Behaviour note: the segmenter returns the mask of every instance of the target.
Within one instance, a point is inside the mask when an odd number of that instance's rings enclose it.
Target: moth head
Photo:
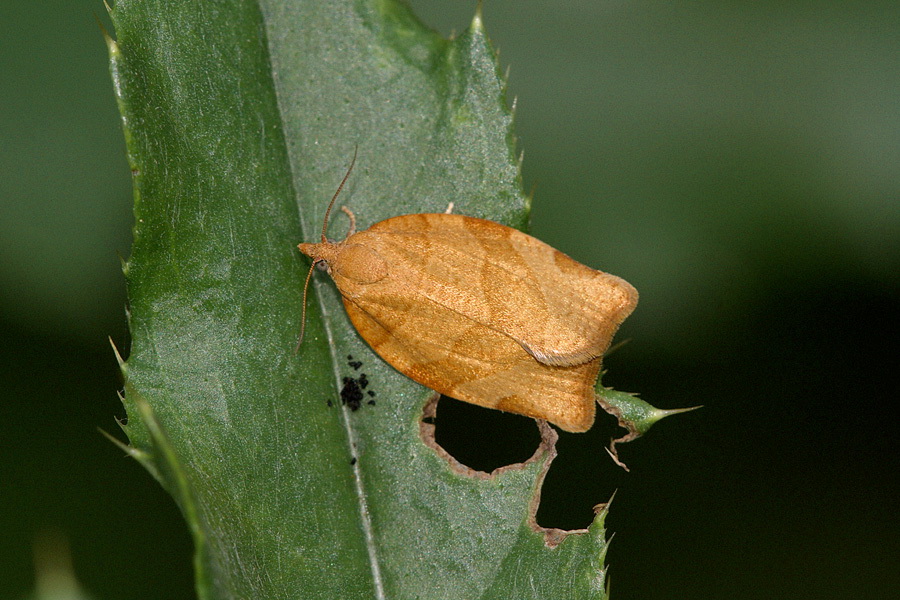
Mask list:
[[[313,265],[321,267],[324,263],[327,271],[330,263],[334,261],[337,251],[337,244],[328,241],[321,243],[301,243],[297,246],[301,252],[313,259]]]
[[[356,162],[358,147],[354,151],[353,158],[347,171],[329,203],[323,222],[321,234],[321,243],[302,243],[298,245],[300,251],[313,259],[304,286],[302,305],[301,330],[297,345],[294,352],[298,351],[302,343],[305,331],[306,313],[306,302],[309,283],[314,267],[324,265],[326,270],[331,274],[330,265],[334,258],[336,249],[339,244],[330,243],[326,237],[329,217],[333,206],[348,178]]]
[[[326,241],[323,233],[323,239],[322,243],[301,243],[297,246],[302,253],[313,259],[306,277],[303,288],[302,312],[301,323],[301,332],[294,353],[298,352],[305,333],[306,315],[306,308],[308,287],[313,271],[315,267],[324,265],[330,275],[329,259],[333,259],[335,252],[335,248],[339,245]]]
[[[323,243],[303,243],[298,245],[299,250],[314,260],[313,264],[320,268],[324,268],[332,278],[341,278],[357,284],[365,284],[374,283],[386,277],[388,273],[387,263],[375,250],[365,245],[343,242],[338,243],[327,242]]]

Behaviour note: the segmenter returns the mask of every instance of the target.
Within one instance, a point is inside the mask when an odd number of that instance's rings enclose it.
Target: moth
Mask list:
[[[415,381],[442,394],[477,405],[545,420],[568,432],[586,432],[594,423],[596,403],[594,385],[600,373],[602,357],[620,324],[635,309],[639,293],[623,279],[587,267],[533,237],[497,222],[455,214],[410,214],[389,218],[357,233],[353,213],[344,208],[351,221],[350,231],[342,242],[328,241],[325,235],[329,214],[355,163],[355,157],[329,205],[319,243],[300,243],[299,250],[313,260],[304,289],[304,298],[314,266],[324,267],[338,288],[350,320],[362,338],[390,365]]]

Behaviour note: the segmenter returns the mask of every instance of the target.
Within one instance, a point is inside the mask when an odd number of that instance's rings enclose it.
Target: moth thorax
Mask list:
[[[358,244],[341,243],[331,245],[332,252],[330,258],[323,257],[328,263],[330,271],[333,277],[339,276],[360,284],[371,284],[381,280],[387,276],[388,270],[385,260],[372,248]]]

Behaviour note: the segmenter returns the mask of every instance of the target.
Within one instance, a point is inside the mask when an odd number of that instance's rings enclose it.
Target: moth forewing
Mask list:
[[[551,367],[537,362],[512,338],[437,305],[427,310],[420,306],[407,312],[397,311],[380,301],[380,295],[373,295],[364,299],[345,299],[344,304],[353,325],[378,354],[399,371],[416,381],[442,394],[478,405],[547,420],[568,431],[586,431],[594,421],[595,403],[593,388],[601,367],[599,359],[574,367]]]
[[[394,277],[408,287],[412,281],[420,284],[410,291],[506,334],[519,342],[535,359],[550,365],[577,365],[603,355],[620,323],[632,312],[637,302],[637,291],[622,279],[587,267],[542,242],[515,229],[493,222],[460,215],[418,214],[395,217],[375,224],[368,231],[367,243],[389,262]]]

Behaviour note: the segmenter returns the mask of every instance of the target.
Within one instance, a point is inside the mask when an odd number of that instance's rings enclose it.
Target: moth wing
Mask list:
[[[396,217],[377,223],[365,232],[357,233],[389,262],[391,274],[403,278],[433,302],[514,340],[540,363],[556,366],[580,365],[603,355],[620,323],[632,312],[637,302],[637,291],[622,279],[587,267],[531,236],[494,222],[460,215],[434,214],[417,214]]]
[[[546,304],[545,321],[539,322],[517,319],[514,312],[509,315],[513,324],[509,332],[531,354],[540,362],[550,365],[574,365],[599,357],[609,348],[612,339],[621,324],[634,309],[637,303],[638,295],[634,287],[621,278],[587,267],[539,240],[512,228],[510,242],[526,263],[538,266],[529,277],[522,280],[515,293],[526,293],[542,299]]]
[[[477,405],[546,420],[568,431],[581,432],[590,428],[596,414],[593,388],[601,366],[599,360],[568,368],[551,367],[537,362],[515,341],[462,315],[426,301],[420,303],[408,302],[400,312],[392,295],[373,292],[352,300],[344,298],[345,309],[357,331],[381,357],[406,376],[442,394]]]

